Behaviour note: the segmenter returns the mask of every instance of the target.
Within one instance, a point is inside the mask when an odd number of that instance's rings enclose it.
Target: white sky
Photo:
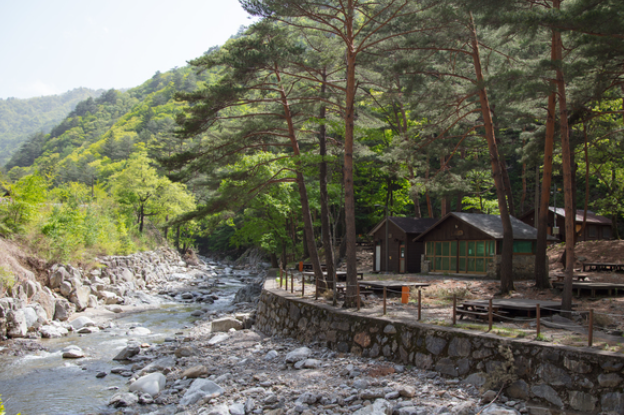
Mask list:
[[[85,87],[94,89],[127,88],[137,86],[150,78],[157,71],[163,71],[186,65],[187,61],[199,56],[212,46],[221,45],[242,26],[253,22],[239,5],[238,0],[11,0],[0,0],[0,98],[25,98],[62,93],[77,87]]]

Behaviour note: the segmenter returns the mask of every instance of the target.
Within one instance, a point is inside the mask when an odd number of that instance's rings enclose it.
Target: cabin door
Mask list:
[[[399,273],[405,273],[405,245],[403,244],[401,244],[399,248],[400,252],[399,259]]]
[[[376,272],[380,272],[381,270],[381,244],[378,243],[375,248],[375,270]]]

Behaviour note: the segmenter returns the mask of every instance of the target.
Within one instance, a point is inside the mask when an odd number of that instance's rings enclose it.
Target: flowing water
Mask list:
[[[134,313],[124,313],[116,316],[111,328],[90,334],[81,334],[71,333],[66,337],[55,339],[42,339],[41,343],[47,350],[23,357],[0,357],[0,392],[8,415],[20,413],[24,415],[47,414],[82,414],[114,412],[107,405],[108,401],[118,390],[127,391],[127,378],[110,373],[112,368],[122,366],[122,362],[111,360],[115,355],[126,346],[129,339],[134,339],[140,342],[159,343],[174,337],[186,327],[191,326],[196,317],[191,316],[192,312],[201,308],[213,310],[219,310],[230,304],[235,292],[241,285],[233,281],[221,286],[220,297],[214,304],[189,304],[169,303],[160,305],[156,308]],[[80,346],[87,357],[80,359],[63,359],[61,350],[70,345]],[[152,332],[144,335],[138,335],[130,330],[135,327],[147,328]],[[96,378],[97,372],[105,372],[110,374],[103,378]]]

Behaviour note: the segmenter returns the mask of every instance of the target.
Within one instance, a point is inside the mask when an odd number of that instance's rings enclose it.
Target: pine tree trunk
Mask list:
[[[336,276],[334,266],[334,261],[333,246],[331,236],[330,223],[329,200],[327,188],[328,175],[327,172],[327,162],[325,158],[327,154],[326,143],[326,128],[324,123],[321,123],[319,133],[319,149],[322,160],[319,166],[320,204],[321,202],[321,221],[323,245],[325,253],[325,258],[327,277],[332,280],[333,294],[333,302],[335,306],[337,300],[336,295]],[[325,122],[326,110],[324,105],[320,107],[319,119]],[[321,94],[325,93],[326,84],[323,82],[321,89]],[[323,70],[323,81],[326,80],[326,74]]]
[[[471,39],[473,54],[474,67],[478,85],[481,109],[489,151],[494,181],[497,194],[499,207],[503,230],[503,244],[500,275],[500,289],[503,294],[509,293],[513,288],[513,275],[512,271],[513,249],[513,230],[510,217],[507,198],[501,164],[499,159],[490,106],[488,99],[487,93],[484,83],[477,35],[473,17],[470,11],[471,31]]]
[[[536,287],[540,289],[552,288],[548,274],[546,249],[547,251],[547,233],[549,212],[550,196],[550,188],[552,180],[553,153],[554,143],[556,101],[556,92],[554,91],[549,95],[548,102],[545,140],[544,157],[544,162],[541,192],[538,214],[538,226],[535,261],[535,265]],[[554,33],[553,35],[553,47],[554,45]]]
[[[571,149],[569,135],[568,117],[566,93],[564,74],[561,65],[563,56],[562,51],[563,47],[560,32],[555,32],[555,57],[558,64],[556,67],[556,80],[558,92],[560,127],[564,189],[565,229],[566,237],[565,254],[566,258],[564,287],[562,295],[562,310],[571,312],[572,304],[573,266],[575,259],[574,243],[575,235],[575,221],[574,202],[573,197],[574,193],[572,176],[571,153]],[[560,9],[560,0],[554,0],[553,5],[555,9]]]

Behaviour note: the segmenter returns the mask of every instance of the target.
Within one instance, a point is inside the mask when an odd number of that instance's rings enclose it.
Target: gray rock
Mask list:
[[[116,393],[109,401],[109,405],[116,407],[126,407],[134,405],[138,403],[139,399],[135,394],[129,393]]]
[[[60,287],[61,283],[66,279],[70,278],[69,274],[64,267],[60,267],[51,275],[49,285],[50,283],[50,288],[54,289]]]
[[[569,402],[571,407],[576,410],[579,411],[590,413],[594,411],[596,405],[597,399],[594,395],[586,393],[579,391],[569,391]]]
[[[29,329],[32,328],[37,328],[39,327],[38,320],[39,320],[36,310],[31,307],[26,307],[22,309],[24,316],[27,328]]]
[[[528,384],[524,381],[520,379],[513,382],[506,390],[506,395],[513,399],[518,399],[525,400],[529,398],[529,388]]]
[[[98,305],[98,300],[96,296],[94,295],[89,295],[88,308],[97,308],[99,304]]]
[[[178,348],[177,348],[174,353],[176,357],[180,358],[182,357],[186,357],[197,356],[201,355],[201,350],[195,346],[183,346]]]
[[[131,336],[143,336],[147,335],[151,333],[151,330],[145,327],[133,327],[128,330],[127,329],[126,335]]]
[[[318,368],[320,367],[322,362],[320,360],[314,359],[306,359],[304,362],[303,367],[306,368],[312,368],[310,369]]]
[[[73,308],[67,300],[63,298],[57,298],[55,301],[55,307],[54,318],[55,320],[64,321],[68,320],[69,317],[73,311]]]
[[[619,414],[624,414],[624,394],[617,392],[609,392],[605,393],[601,396],[601,408],[603,412],[613,412]]]
[[[481,413],[483,415],[519,415],[520,413],[516,410],[511,408],[507,408],[496,404],[491,404],[491,405],[485,408]]]
[[[59,288],[60,290],[60,294],[64,297],[68,298],[70,295],[72,291],[72,286],[69,281],[64,281],[60,284]]]
[[[537,373],[545,383],[555,386],[560,386],[569,385],[572,381],[569,375],[564,370],[557,367],[548,363],[544,363],[538,368]]]
[[[6,314],[7,336],[10,338],[22,338],[26,336],[28,329],[24,312],[21,308],[20,310],[9,310]]]
[[[229,406],[229,414],[232,415],[245,415],[245,405],[241,403],[235,403]]]
[[[32,297],[31,302],[35,302],[41,305],[46,314],[46,317],[48,321],[52,320],[54,317],[55,305],[55,301],[54,297],[52,293],[48,287],[44,287],[40,290]]]
[[[157,395],[165,386],[166,382],[166,377],[161,373],[155,372],[143,376],[138,379],[130,385],[129,390],[131,392],[136,392],[147,393],[153,397]]]
[[[278,356],[279,355],[277,351],[273,350],[271,350],[264,356],[264,360],[272,360]]]
[[[452,408],[451,413],[455,415],[472,415],[477,413],[477,406],[476,402],[473,402],[469,401],[460,404]]]
[[[304,346],[296,349],[292,351],[287,354],[285,359],[286,363],[293,363],[306,359],[312,354],[312,350]]]
[[[230,412],[227,404],[218,404],[216,405],[212,405],[204,407],[198,412],[198,415],[230,415]]]
[[[377,399],[373,404],[360,409],[354,412],[353,415],[388,415],[392,414],[393,407],[391,403],[384,399]]]
[[[441,353],[446,345],[448,343],[444,339],[433,336],[428,336],[425,342],[427,350],[433,354],[437,355]]]
[[[541,384],[543,385],[532,386],[531,391],[534,395],[543,399],[559,407],[563,407],[563,403],[561,399],[555,390],[551,387],[547,385]]]
[[[182,377],[187,377],[185,378],[192,379],[202,377],[207,375],[209,372],[208,368],[202,365],[198,365],[187,369],[182,373]]]
[[[140,353],[141,349],[140,344],[135,342],[129,342],[126,347],[119,352],[113,359],[118,361],[121,360],[126,360]]]
[[[80,347],[73,345],[69,345],[71,346],[68,346],[62,350],[62,357],[65,358],[69,358],[74,359],[81,358],[85,356],[83,351]]]
[[[484,392],[481,398],[481,401],[484,403],[489,403],[493,401],[496,397],[497,396],[497,392],[492,390],[486,390],[488,391]]]
[[[191,405],[197,402],[201,399],[207,399],[214,398],[224,393],[224,389],[215,383],[209,380],[199,378],[194,381],[184,395],[180,402],[181,405]]]
[[[305,392],[297,398],[297,402],[306,404],[311,405],[315,404],[320,397],[316,394],[309,392]]]
[[[212,332],[227,332],[232,328],[236,330],[240,330],[244,328],[242,322],[235,318],[229,317],[225,317],[218,319],[212,321]]]
[[[96,326],[95,322],[91,319],[85,316],[81,316],[71,321],[70,324],[72,326],[74,330],[78,330],[84,327],[92,327]]]
[[[245,286],[238,290],[232,302],[235,304],[246,302],[254,302],[260,297],[262,290],[262,286],[259,284],[250,284]]]
[[[611,373],[605,374],[603,373],[598,376],[598,381],[601,387],[608,387],[612,388],[617,386],[622,382],[622,378],[618,375],[615,373]]]

